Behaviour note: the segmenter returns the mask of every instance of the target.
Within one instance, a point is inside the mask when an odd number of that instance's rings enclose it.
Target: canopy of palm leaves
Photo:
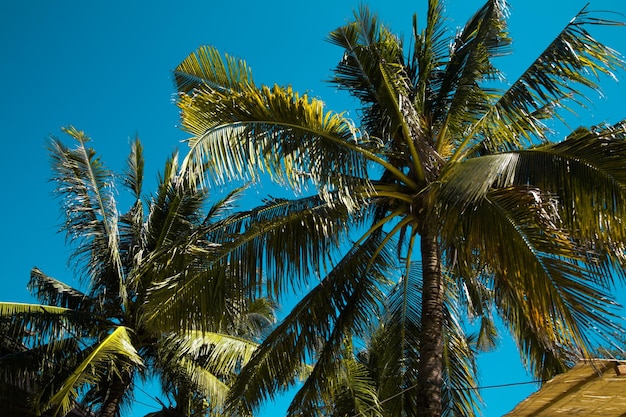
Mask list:
[[[229,386],[239,368],[249,360],[260,338],[273,322],[273,304],[266,298],[249,297],[256,292],[244,287],[240,280],[234,283],[223,253],[237,248],[231,236],[246,218],[245,213],[230,218],[226,216],[241,190],[236,190],[206,209],[208,194],[180,169],[176,154],[169,159],[159,180],[157,193],[145,199],[141,194],[144,175],[143,150],[138,139],[133,141],[124,176],[117,176],[106,169],[82,132],[70,128],[65,131],[76,140],[78,146],[69,149],[60,139],[52,139],[50,146],[56,191],[60,198],[64,220],[62,228],[75,249],[72,259],[86,291],[76,289],[33,268],[28,288],[42,304],[0,303],[0,316],[3,339],[21,347],[4,353],[0,358],[3,389],[24,388],[37,412],[47,411],[54,416],[65,415],[78,400],[103,416],[120,416],[140,379],[155,376],[160,379],[164,392],[174,399],[176,415],[220,413]],[[121,185],[131,194],[133,206],[124,214],[119,214],[116,204],[116,185]]]
[[[282,86],[257,86],[246,63],[206,45],[189,55],[175,70],[183,126],[190,135],[186,166],[221,183],[238,178],[258,180],[263,174],[298,191],[312,185],[319,195],[286,203],[280,227],[250,243],[258,256],[245,258],[258,269],[271,271],[271,290],[314,284],[311,278],[321,278],[268,338],[242,372],[232,397],[239,409],[252,409],[292,382],[300,361],[313,360],[314,367],[292,403],[289,414],[325,412],[337,399],[340,370],[354,336],[361,340],[371,333],[370,359],[381,354],[396,355],[395,369],[361,368],[361,396],[351,393],[355,414],[379,414],[395,393],[410,387],[412,399],[399,402],[391,415],[472,415],[476,397],[457,395],[474,382],[470,362],[472,349],[461,349],[455,340],[471,341],[454,323],[465,314],[479,319],[480,329],[474,348],[490,346],[495,340],[494,316],[499,315],[519,345],[524,364],[540,379],[564,370],[572,356],[584,355],[595,336],[612,327],[610,287],[623,274],[626,203],[626,123],[579,128],[563,138],[550,130],[551,121],[584,104],[589,92],[597,90],[600,77],[609,77],[624,65],[616,52],[596,41],[587,30],[597,25],[618,25],[585,9],[575,16],[518,79],[505,82],[493,59],[511,53],[504,0],[488,0],[458,32],[452,33],[445,27],[444,1],[429,0],[423,28],[415,17],[408,46],[364,6],[355,12],[354,20],[332,32],[328,40],[345,51],[329,82],[361,101],[359,126],[344,114],[326,110],[323,101]],[[388,278],[405,286],[394,295],[387,295]],[[421,257],[421,269],[416,272],[413,260]],[[371,322],[383,326],[372,333]],[[454,362],[454,354],[466,359]],[[411,275],[420,277],[409,285]],[[364,407],[355,407],[359,397]]]

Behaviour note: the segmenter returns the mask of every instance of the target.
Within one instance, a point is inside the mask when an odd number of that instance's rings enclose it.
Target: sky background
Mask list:
[[[67,263],[68,253],[63,236],[57,233],[60,220],[57,201],[51,197],[50,168],[46,145],[50,135],[61,136],[61,127],[71,125],[86,132],[110,169],[122,171],[132,138],[137,134],[144,144],[146,161],[146,192],[153,191],[156,177],[170,153],[179,147],[184,154],[186,134],[179,129],[171,70],[199,45],[211,44],[223,52],[246,59],[258,84],[290,84],[297,90],[323,99],[329,108],[336,111],[349,110],[355,118],[354,103],[344,92],[337,92],[325,82],[343,52],[325,41],[327,34],[350,19],[359,0],[276,1],[133,1],[1,0],[0,5],[0,90],[4,97],[0,102],[0,134],[5,193],[0,205],[1,255],[0,301],[32,302],[25,288],[33,265],[58,279],[77,286]],[[514,42],[514,55],[500,60],[500,66],[513,81],[585,4],[588,0],[510,0],[510,29]],[[500,417],[537,388],[522,368],[514,346],[504,335],[499,350],[482,356],[480,366],[485,417]],[[605,97],[589,96],[595,102],[588,112],[580,111],[580,126],[626,119],[624,74],[619,74],[619,81],[603,80]],[[427,1],[373,0],[365,3],[398,34],[410,34],[412,14],[425,15]],[[446,8],[450,29],[458,28],[483,4],[482,0],[448,0]],[[592,28],[592,33],[613,48],[626,54],[626,28]],[[158,394],[148,387],[137,392],[137,404],[129,416],[142,416],[161,407],[152,396]],[[626,20],[626,4],[621,0],[591,0],[590,10],[610,10],[623,14],[612,18]],[[266,405],[265,416],[284,416],[285,400]],[[248,196],[251,204],[261,201],[263,189]],[[507,384],[511,387],[488,388]]]

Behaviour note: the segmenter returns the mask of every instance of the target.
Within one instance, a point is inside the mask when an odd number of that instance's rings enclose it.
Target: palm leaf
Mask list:
[[[126,328],[119,326],[110,334],[95,346],[91,353],[86,357],[84,361],[77,366],[72,373],[66,380],[62,388],[56,392],[48,402],[49,406],[55,406],[54,416],[63,415],[69,412],[78,393],[78,388],[84,384],[95,383],[97,380],[98,370],[108,366],[111,362],[115,362],[120,356],[123,357],[130,363],[141,366],[142,362],[141,358],[137,353],[132,344]]]
[[[335,76],[330,80],[341,89],[345,89],[358,98],[364,104],[362,123],[369,135],[379,138],[392,151],[399,152],[407,150],[413,160],[411,164],[417,171],[418,180],[423,179],[431,158],[431,149],[423,146],[416,148],[413,138],[421,135],[422,127],[407,99],[412,88],[409,75],[403,65],[402,44],[364,5],[355,16],[355,21],[337,29],[330,34],[330,41],[345,49],[344,57],[335,70]],[[388,164],[382,163],[383,167],[408,184],[414,185],[414,181],[396,170],[390,170],[390,166],[397,167],[394,163]]]
[[[216,319],[224,319],[224,312],[228,310],[227,300],[233,301],[243,297],[257,297],[261,290],[272,297],[285,295],[306,285],[309,274],[315,264],[321,270],[329,265],[347,227],[360,219],[349,216],[346,209],[334,204],[332,208],[318,197],[309,197],[292,201],[281,199],[271,200],[265,205],[250,211],[237,214],[212,224],[205,230],[208,241],[222,242],[207,256],[205,265],[197,264],[188,273],[163,277],[150,291],[149,302],[145,305],[146,321],[156,324],[178,326],[187,324],[200,313]],[[164,255],[172,256],[175,251],[167,250]],[[184,247],[178,244],[177,252],[184,251]],[[263,276],[272,278],[263,281]]]
[[[206,87],[224,92],[240,92],[249,87],[255,87],[252,78],[252,74],[245,61],[236,59],[228,56],[222,57],[216,49],[210,46],[201,46],[182,61],[174,71],[174,78],[178,92],[189,93],[196,89],[205,88]]]
[[[496,302],[506,322],[510,322],[516,337],[527,346],[526,352],[550,352],[557,354],[556,346],[587,346],[586,330],[594,323],[595,328],[609,330],[613,325],[607,303],[610,297],[603,288],[604,282],[587,264],[588,248],[581,247],[569,237],[567,230],[562,228],[552,198],[536,189],[524,187],[512,187],[489,191],[485,198],[475,204],[461,216],[457,210],[447,210],[443,238],[455,251],[456,265],[468,265],[465,275],[478,263],[478,267],[485,268],[492,274]],[[530,360],[531,368],[538,372],[544,370],[545,360],[535,356]],[[466,236],[463,241],[453,240],[455,236]],[[556,368],[552,366],[547,372],[551,372]],[[535,294],[531,298],[525,294]]]
[[[349,120],[340,115],[325,111],[320,100],[298,95],[289,88],[274,87],[238,93],[236,98],[213,90],[201,90],[192,97],[183,95],[178,103],[182,111],[184,128],[193,135],[189,142],[190,152],[183,166],[195,171],[207,170],[213,179],[222,183],[239,179],[258,181],[260,172],[266,172],[272,179],[300,190],[310,181],[329,190],[339,190],[344,201],[352,201],[346,191],[348,181],[364,177],[366,171],[362,148],[358,147],[356,131]],[[204,166],[209,157],[212,163]],[[285,155],[277,160],[277,154]],[[369,157],[378,158],[370,152]]]
[[[436,130],[438,151],[448,148],[453,143],[462,139],[468,124],[472,124],[479,120],[489,106],[494,94],[484,84],[499,77],[499,71],[493,66],[492,59],[508,52],[511,41],[507,33],[505,17],[506,13],[504,2],[496,0],[489,0],[468,22],[454,40],[451,47],[450,58],[436,86],[437,96],[432,103],[434,123]]]
[[[52,337],[59,339],[75,334],[79,334],[93,323],[92,317],[85,313],[66,308],[39,304],[14,303],[0,302],[0,321],[8,326],[6,334],[21,339],[31,340],[27,343],[36,345],[41,343],[45,343]]]
[[[563,98],[568,98],[576,104],[583,105],[590,91],[599,91],[599,80],[601,75],[614,77],[613,72],[624,67],[624,63],[618,53],[602,44],[592,37],[586,27],[593,25],[622,25],[622,23],[601,19],[593,16],[585,7],[561,32],[529,67],[498,100],[466,137],[463,144],[455,156],[456,161],[468,152],[464,145],[471,145],[491,149],[518,149],[537,140],[545,141],[547,129],[540,120],[551,114],[557,109],[573,110]]]
[[[425,27],[420,34],[418,28],[417,15],[413,15],[413,32],[414,48],[407,64],[408,71],[411,77],[415,98],[415,106],[419,113],[426,114],[430,112],[432,103],[442,77],[441,70],[448,59],[449,47],[449,40],[445,35],[446,31],[443,25],[445,19],[443,18],[444,2],[436,0],[429,0]]]
[[[35,296],[39,300],[45,304],[59,307],[63,307],[74,310],[80,310],[82,305],[86,307],[82,310],[88,310],[92,302],[84,293],[64,283],[46,275],[35,266],[31,271],[31,276],[27,287]]]
[[[295,306],[289,314],[265,340],[249,363],[242,370],[231,392],[232,407],[242,407],[246,412],[258,406],[262,399],[275,396],[277,391],[293,384],[307,358],[319,356],[312,375],[308,378],[294,402],[305,404],[317,403],[317,400],[308,401],[319,397],[318,390],[324,390],[324,380],[329,378],[334,368],[333,361],[340,354],[345,334],[364,332],[379,300],[379,286],[386,281],[384,275],[391,261],[384,252],[373,260],[373,253],[379,250],[380,240],[370,238],[345,258],[312,290]],[[294,404],[294,410],[302,408]]]
[[[125,305],[126,299],[119,248],[117,224],[117,213],[112,190],[112,174],[104,168],[94,150],[85,146],[90,139],[72,126],[63,130],[79,142],[76,150],[70,150],[59,139],[52,139],[50,146],[54,171],[57,184],[56,192],[63,200],[63,210],[65,217],[65,223],[62,229],[77,245],[74,257],[85,264],[87,275],[91,282],[93,291],[99,291],[102,286],[117,292]]]

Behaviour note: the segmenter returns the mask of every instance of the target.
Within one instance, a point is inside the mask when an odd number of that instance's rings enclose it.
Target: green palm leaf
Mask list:
[[[263,398],[272,397],[280,390],[295,383],[294,378],[302,371],[302,367],[309,357],[318,357],[312,373],[300,391],[294,403],[302,406],[294,405],[290,413],[306,410],[310,404],[317,404],[320,393],[327,389],[324,383],[331,375],[335,365],[334,360],[340,356],[345,334],[365,332],[371,318],[376,316],[375,310],[381,297],[379,286],[386,282],[385,276],[390,260],[382,253],[372,261],[372,254],[379,250],[380,240],[372,238],[353,250],[351,256],[343,259],[324,280],[304,297],[265,340],[251,360],[242,370],[232,389],[231,397],[246,413],[257,407]]]
[[[127,328],[120,326],[94,347],[94,348],[84,361],[77,366],[66,380],[61,389],[55,393],[48,402],[49,406],[55,406],[54,415],[64,415],[69,412],[78,393],[78,388],[85,384],[96,382],[94,371],[100,367],[105,366],[120,357],[124,357],[130,363],[141,366],[143,362],[131,343]]]
[[[476,146],[492,150],[503,149],[518,149],[533,143],[537,140],[545,141],[548,130],[540,119],[557,116],[556,109],[574,110],[567,104],[566,98],[577,104],[583,105],[590,90],[599,91],[598,78],[602,75],[614,77],[613,71],[624,68],[624,63],[617,53],[594,39],[586,29],[591,25],[623,25],[623,23],[598,18],[592,15],[585,7],[561,32],[543,52],[497,101],[466,137],[455,158],[457,160],[467,153],[464,145],[474,142]]]
[[[63,200],[63,212],[65,216],[65,223],[62,229],[67,233],[68,237],[78,244],[74,256],[86,265],[86,273],[96,292],[103,286],[116,291],[126,305],[126,295],[123,280],[123,272],[118,242],[117,217],[115,201],[112,190],[112,174],[104,168],[94,150],[86,146],[90,139],[71,126],[64,131],[78,141],[76,150],[70,150],[59,139],[53,139],[49,145],[58,186],[56,192]]]
[[[223,58],[215,48],[208,46],[201,46],[178,65],[174,72],[174,78],[178,91],[186,92],[191,92],[192,90],[207,87],[225,92],[240,92],[250,87],[254,87],[251,72],[244,61],[227,56]]]

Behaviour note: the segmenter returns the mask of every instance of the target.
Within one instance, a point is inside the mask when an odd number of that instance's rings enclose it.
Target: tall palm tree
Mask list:
[[[417,356],[413,408],[403,410],[404,415],[439,416],[452,405],[445,400],[456,375],[448,366],[451,349],[446,334],[450,319],[446,314],[460,309],[481,321],[476,347],[489,346],[495,334],[494,315],[499,315],[517,342],[525,365],[541,380],[563,370],[574,355],[585,354],[595,335],[612,327],[609,290],[616,276],[622,277],[625,232],[622,221],[626,213],[625,122],[577,129],[564,137],[553,136],[548,126],[584,102],[589,92],[599,90],[598,79],[624,67],[617,53],[594,39],[586,29],[594,25],[613,25],[584,9],[573,18],[519,78],[507,85],[492,60],[510,52],[504,0],[489,0],[451,37],[446,29],[442,1],[429,0],[425,27],[420,30],[415,17],[409,47],[364,6],[356,12],[354,20],[330,33],[330,41],[345,50],[330,82],[361,101],[359,127],[343,114],[326,110],[321,100],[297,93],[287,86],[257,86],[246,63],[206,46],[189,55],[175,70],[183,126],[191,135],[186,166],[223,182],[237,178],[260,179],[262,174],[298,190],[313,186],[319,195],[292,202],[289,216],[300,222],[281,237],[256,242],[259,257],[247,260],[270,269],[279,289],[291,280],[301,287],[308,276],[320,276],[320,281],[269,336],[243,370],[233,392],[239,406],[249,410],[293,380],[294,369],[304,360],[314,360],[314,367],[289,410],[295,416],[312,397],[323,403],[351,335],[367,334],[371,320],[380,317],[384,292],[393,268],[405,283],[415,272],[414,259],[421,258],[420,285],[403,298],[403,308],[419,308],[420,324],[395,335],[399,347],[410,345]],[[446,309],[447,300],[458,298],[455,309]],[[329,252],[318,251],[323,241]]]
[[[87,291],[76,289],[33,268],[28,287],[41,304],[0,303],[0,316],[4,339],[9,338],[23,347],[0,357],[3,387],[26,383],[37,411],[49,410],[55,416],[65,415],[78,400],[104,417],[119,416],[130,399],[138,378],[159,377],[165,392],[176,401],[169,415],[219,415],[227,390],[237,371],[250,357],[264,333],[274,321],[273,305],[267,298],[251,297],[252,292],[226,272],[228,265],[219,262],[220,254],[228,246],[231,227],[239,221],[226,215],[242,190],[235,190],[205,211],[208,193],[195,185],[187,173],[180,171],[176,153],[169,159],[159,180],[157,192],[144,202],[142,192],[144,165],[142,146],[138,139],[132,143],[125,176],[118,177],[106,169],[82,132],[71,128],[64,130],[78,142],[76,148],[68,148],[60,139],[52,139],[50,147],[55,182],[65,221],[62,227],[75,248],[73,259]],[[133,197],[131,209],[121,216],[116,208],[115,185],[118,179]],[[187,285],[192,277],[196,285]]]

